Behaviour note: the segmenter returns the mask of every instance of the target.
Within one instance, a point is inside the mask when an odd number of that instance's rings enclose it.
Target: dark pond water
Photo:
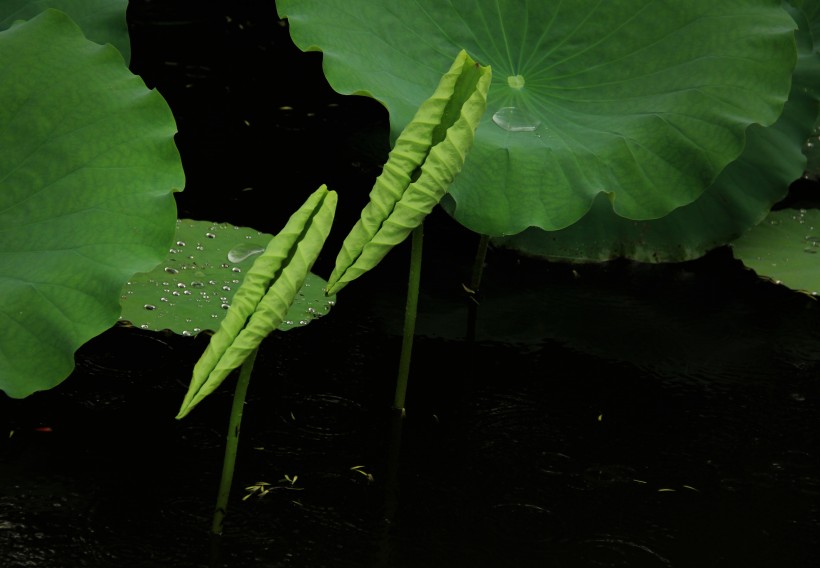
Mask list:
[[[401,245],[378,269],[343,292],[333,313],[305,328],[269,337],[260,352],[247,403],[234,489],[226,522],[222,567],[615,567],[634,568],[815,567],[820,551],[820,308],[815,300],[759,279],[721,249],[696,262],[673,266],[544,264],[492,249],[488,257],[475,342],[464,341],[468,305],[460,284],[468,279],[476,239],[438,212],[427,226],[418,334],[397,471],[391,475],[390,406],[398,359],[408,248]],[[193,366],[208,338],[183,338],[118,326],[92,341],[77,354],[77,371],[58,388],[20,401],[0,398],[0,567],[203,567],[209,564],[208,534],[232,392],[227,384],[182,422],[174,420]],[[296,53],[268,3],[237,3],[222,9],[143,1],[131,6],[136,68],[163,91],[177,115],[189,186],[179,200],[181,216],[227,221],[273,232],[310,191],[324,181],[341,193],[337,228],[315,270],[325,277],[338,244],[364,201],[384,150],[386,115],[371,101],[333,96],[321,82],[318,57]],[[266,482],[272,490],[260,498],[244,488]]]

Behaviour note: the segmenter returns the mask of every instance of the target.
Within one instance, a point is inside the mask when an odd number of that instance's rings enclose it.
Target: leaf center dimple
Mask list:
[[[521,75],[507,76],[507,83],[509,87],[519,90],[523,88],[525,84],[525,78]]]

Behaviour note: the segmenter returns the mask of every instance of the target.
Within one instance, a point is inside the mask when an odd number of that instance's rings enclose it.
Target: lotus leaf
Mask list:
[[[592,208],[579,222],[562,230],[546,232],[532,227],[519,234],[494,240],[496,244],[552,259],[580,261],[600,261],[620,257],[647,262],[683,261],[699,257],[709,250],[729,242],[763,219],[774,204],[786,195],[789,185],[803,173],[806,163],[801,147],[817,117],[820,88],[820,57],[814,44],[807,19],[797,10],[791,10],[800,27],[798,31],[799,60],[794,73],[790,96],[782,115],[772,127],[764,128],[753,124],[747,134],[747,144],[739,159],[729,165],[706,192],[693,203],[679,208],[659,219],[643,221],[628,220],[615,214],[605,199],[599,196]]]
[[[65,13],[82,29],[84,34],[89,40],[102,44],[110,43],[119,50],[126,62],[130,62],[130,41],[126,19],[127,0],[3,0],[0,4],[0,30],[6,29],[16,21],[30,19],[48,8],[56,9]]]
[[[437,70],[452,52],[461,48],[494,70],[486,113],[469,158],[442,204],[467,228],[493,236],[515,234],[530,226],[556,231],[577,222],[600,199],[622,217],[642,220],[658,218],[696,200],[726,166],[740,156],[750,124],[771,125],[779,116],[787,98],[796,57],[793,21],[777,0],[690,0],[686,2],[581,0],[549,3],[519,0],[484,2],[421,0],[406,3],[398,0],[278,0],[279,16],[287,17],[295,44],[305,50],[322,50],[326,77],[338,92],[373,96],[389,108],[393,137],[401,131],[437,79]]]
[[[0,313],[0,388],[15,398],[55,386],[71,373],[75,349],[116,323],[120,311],[119,300],[121,287],[135,273],[149,270],[163,259],[173,236],[176,213],[173,191],[183,188],[184,176],[173,138],[176,129],[172,114],[162,97],[129,72],[116,49],[87,41],[77,26],[62,12],[50,10],[0,33],[0,222],[0,295],[4,300]]]
[[[816,295],[820,292],[820,231],[820,210],[814,209],[804,210],[785,209],[771,212],[766,219],[732,244],[734,255],[761,276],[770,278],[789,287]]]

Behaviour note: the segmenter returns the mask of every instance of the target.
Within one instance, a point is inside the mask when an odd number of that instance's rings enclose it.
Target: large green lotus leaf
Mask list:
[[[642,0],[549,2],[506,0],[488,2],[421,0],[278,0],[279,14],[288,18],[294,42],[302,49],[323,51],[325,75],[338,92],[368,94],[383,102],[390,112],[393,136],[406,124],[456,50],[463,49],[494,70],[487,108],[469,159],[450,190],[449,208],[457,220],[474,231],[495,236],[518,233],[531,225],[554,231],[576,223],[592,206],[597,195],[605,193],[617,214],[632,219],[655,219],[695,200],[727,165],[741,154],[749,124],[774,124],[787,97],[795,61],[794,22],[775,0],[756,0],[663,2]]]
[[[765,220],[731,244],[734,255],[759,275],[768,278],[792,288],[816,295],[820,292],[820,235],[820,209],[804,210],[785,209],[771,212]]]
[[[129,0],[1,0],[0,5],[0,30],[8,29],[15,21],[30,19],[48,8],[57,9],[69,15],[80,28],[88,39],[101,44],[112,43],[120,52],[127,64],[130,60],[130,41],[126,19],[126,10]]]
[[[87,41],[77,26],[62,12],[51,10],[0,33],[0,266],[0,388],[15,398],[55,386],[72,371],[74,350],[118,321],[120,289],[133,273],[149,270],[162,259],[172,240],[176,215],[173,191],[183,186],[184,175],[173,137],[176,129],[173,117],[163,98],[128,71],[116,49]]]
[[[820,93],[820,57],[814,44],[807,19],[799,12],[793,13],[800,26],[797,33],[799,54],[789,99],[780,118],[773,126],[766,128],[754,125],[748,131],[747,144],[740,158],[727,167],[708,190],[693,203],[679,208],[659,219],[646,221],[629,220],[615,214],[606,199],[600,195],[588,213],[576,224],[558,231],[545,231],[531,227],[517,235],[494,239],[495,244],[555,260],[600,261],[621,257],[646,262],[666,262],[690,260],[701,256],[707,251],[731,241],[762,220],[774,204],[786,195],[789,185],[805,171],[806,159],[801,149],[817,116]]]
[[[123,289],[121,298],[122,310],[120,320],[148,330],[170,330],[181,335],[195,335],[201,331],[217,329],[254,260],[262,253],[273,236],[250,228],[236,226],[226,223],[182,219],[177,221],[175,240],[164,260],[151,271],[133,276]],[[278,329],[284,331],[297,327],[303,327],[315,319],[327,314],[335,302],[335,296],[325,296],[324,291],[327,282],[310,272],[302,287]]]

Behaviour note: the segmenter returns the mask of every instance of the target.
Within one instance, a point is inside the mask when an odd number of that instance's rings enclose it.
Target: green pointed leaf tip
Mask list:
[[[231,371],[239,367],[264,338],[281,324],[292,302],[301,288],[329,233],[335,211],[338,196],[323,185],[311,195],[302,207],[292,215],[286,225],[269,243],[265,251],[257,258],[235,296],[226,316],[194,369],[192,379],[177,418],[183,418],[202,400],[219,386]]]
[[[643,0],[542,2],[513,0],[490,2],[423,0],[400,2],[392,0],[277,0],[278,14],[289,18],[291,36],[298,47],[317,46],[324,52],[323,68],[331,86],[341,93],[368,92],[389,109],[392,132],[398,134],[427,95],[425,86],[453,50],[462,48],[484,64],[492,66],[494,77],[485,115],[468,159],[442,203],[458,222],[477,233],[498,236],[515,234],[531,226],[553,231],[570,226],[584,216],[601,192],[614,196],[611,206],[624,218],[643,220],[657,218],[693,201],[741,151],[749,124],[772,125],[785,102],[795,61],[794,23],[777,0],[697,0],[654,2]]]
[[[166,102],[127,69],[120,54],[112,46],[101,46],[85,39],[77,26],[63,12],[50,10],[0,33],[0,247],[0,388],[15,398],[54,387],[72,373],[75,349],[117,323],[121,287],[135,273],[148,270],[161,261],[173,236],[176,209],[173,192],[184,187],[184,174],[174,139],[176,125]]]
[[[376,266],[392,248],[401,242],[419,225],[441,199],[462,167],[485,109],[491,78],[491,68],[477,64],[463,49],[458,55],[447,73],[442,77],[434,94],[421,105],[413,119],[400,134],[370,194],[370,200],[362,212],[361,217],[344,241],[328,283],[328,294],[335,294],[350,282]]]

